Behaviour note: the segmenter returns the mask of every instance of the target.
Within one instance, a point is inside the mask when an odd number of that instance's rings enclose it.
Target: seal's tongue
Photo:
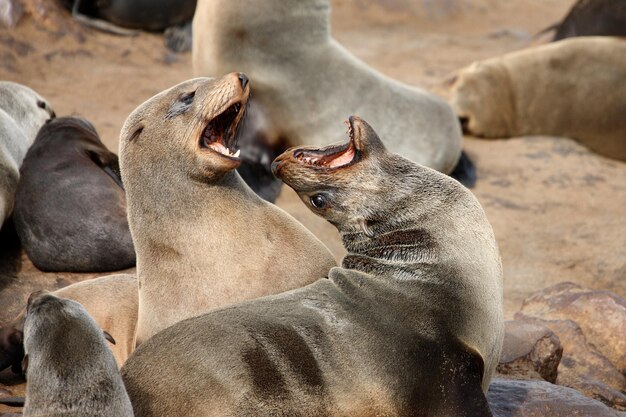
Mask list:
[[[229,107],[222,113],[212,119],[205,128],[201,136],[201,147],[209,148],[225,156],[238,158],[240,150],[235,150],[236,144],[236,139],[239,121],[241,118],[239,113],[245,110],[240,103],[235,103]]]

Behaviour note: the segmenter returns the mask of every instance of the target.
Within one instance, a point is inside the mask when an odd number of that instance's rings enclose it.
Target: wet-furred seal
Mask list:
[[[351,117],[349,143],[323,148],[299,148],[288,151],[274,161],[274,173],[297,192],[308,207],[337,227],[348,253],[340,266],[332,269],[328,278],[302,288],[228,307],[180,322],[154,336],[137,349],[121,370],[136,416],[229,416],[242,415],[357,416],[364,415],[425,416],[491,416],[485,393],[499,359],[503,335],[502,270],[494,234],[477,199],[454,179],[387,151],[375,132],[363,120]]]
[[[85,119],[74,117],[58,117],[41,128],[35,141],[27,153],[20,170],[20,182],[17,189],[14,216],[15,227],[23,247],[34,265],[45,271],[80,272],[100,272],[121,270],[135,265],[135,254],[127,219],[126,200],[120,177],[118,157],[104,146],[92,124]]]

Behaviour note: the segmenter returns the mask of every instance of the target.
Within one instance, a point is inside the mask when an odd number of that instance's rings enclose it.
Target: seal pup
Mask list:
[[[35,266],[44,271],[93,272],[121,270],[135,265],[135,254],[127,219],[125,195],[119,174],[119,165],[117,156],[105,147],[92,124],[85,119],[73,117],[55,118],[41,128],[34,143],[27,153],[20,170],[20,180],[17,190],[13,217],[17,233],[24,249]]]
[[[353,56],[332,37],[330,31],[330,0],[199,0],[194,14],[192,54],[194,76],[213,76],[236,70],[245,72],[255,83],[253,90],[254,97],[267,117],[275,141],[282,140],[291,146],[304,144],[325,145],[339,133],[338,125],[346,113],[358,114],[370,122],[380,133],[389,148],[413,161],[446,173],[452,172],[460,159],[462,144],[461,130],[453,112],[447,103],[421,89],[402,84],[377,72]]]
[[[85,309],[98,325],[115,339],[116,343],[109,346],[119,367],[123,364],[135,348],[135,328],[137,320],[137,289],[136,276],[129,274],[116,274],[82,281],[57,290],[50,293],[55,296],[80,302]],[[11,366],[14,373],[21,373],[20,365],[24,355],[23,343],[24,321],[26,313],[26,307],[13,321],[0,330],[0,371]]]
[[[607,157],[626,161],[626,85],[623,81],[626,77],[626,40],[612,37],[577,37],[516,52],[474,63],[458,73],[452,87],[451,104],[462,121],[467,132],[478,137],[495,138],[529,135],[543,135],[564,136],[576,139],[593,151]]]
[[[57,297],[45,292],[32,293],[28,303],[24,329],[24,339],[25,355],[23,364],[27,380],[24,417],[37,416],[61,417],[70,416],[94,416],[128,417],[133,416],[132,408],[113,356],[107,345],[104,333],[81,305],[74,301]]]
[[[14,82],[0,81],[0,227],[13,211],[15,195],[19,178],[19,169],[28,149],[35,139],[38,130],[46,121],[55,116],[54,112],[46,100],[30,88]]]
[[[327,248],[309,231],[282,210],[258,197],[241,179],[235,170],[241,163],[237,142],[238,127],[244,115],[251,85],[246,76],[240,73],[232,73],[219,78],[197,78],[179,84],[152,97],[132,112],[123,126],[120,138],[120,167],[127,194],[129,224],[136,250],[139,297],[137,340],[138,345],[161,330],[179,321],[221,306],[297,288],[324,277],[336,263]]]
[[[349,416],[376,415],[413,416],[491,416],[485,394],[500,354],[503,336],[502,269],[494,234],[477,199],[454,179],[388,152],[372,128],[356,116],[350,119],[350,140],[346,144],[319,149],[303,148],[290,150],[273,162],[274,173],[298,193],[308,208],[337,226],[348,253],[340,266],[332,269],[328,277],[302,288],[228,307],[180,322],[154,336],[137,349],[121,370],[136,416],[224,416],[247,415]]]

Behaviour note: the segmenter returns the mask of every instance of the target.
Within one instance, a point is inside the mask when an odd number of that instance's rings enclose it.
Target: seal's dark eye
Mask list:
[[[193,101],[195,95],[195,91],[192,92],[184,95],[183,95],[180,100],[183,104],[188,105],[190,105]]]
[[[324,208],[326,205],[326,199],[322,194],[318,194],[311,197],[310,196],[310,201],[313,206],[319,209]]]
[[[41,100],[37,100],[37,106],[40,108],[44,109],[46,108],[46,104],[45,102]]]

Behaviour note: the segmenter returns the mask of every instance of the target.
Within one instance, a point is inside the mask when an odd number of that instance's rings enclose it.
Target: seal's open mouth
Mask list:
[[[336,145],[332,145],[318,149],[299,149],[294,151],[293,156],[299,162],[306,165],[311,165],[315,167],[326,168],[336,168],[351,165],[358,160],[360,153],[358,138],[355,137],[355,131],[352,117],[346,123],[349,127],[348,132],[350,140],[346,144]]]
[[[241,151],[237,148],[237,139],[240,122],[243,118],[245,107],[241,102],[236,102],[228,107],[221,113],[209,121],[202,133],[200,139],[200,147],[210,149],[226,157],[237,159]]]

